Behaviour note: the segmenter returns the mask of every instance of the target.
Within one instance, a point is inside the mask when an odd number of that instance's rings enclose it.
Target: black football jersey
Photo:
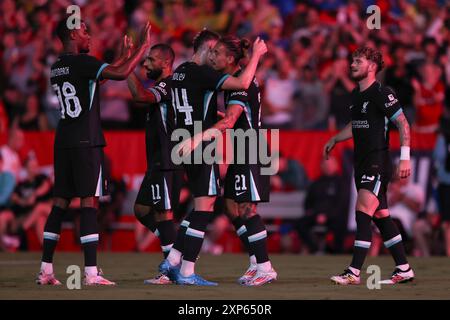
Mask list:
[[[246,130],[251,128],[256,129],[260,128],[261,124],[261,100],[259,86],[256,78],[254,78],[247,90],[237,91],[231,91],[229,90],[225,91],[225,106],[233,105],[233,104],[242,106],[244,112],[240,116],[234,125],[234,129],[241,129]],[[234,75],[238,77],[239,72]]]
[[[229,75],[220,73],[207,65],[199,65],[193,62],[185,62],[176,69],[172,77],[172,104],[176,112],[176,124],[177,128],[183,128],[189,130],[192,136],[194,133],[194,121],[202,121],[202,130],[208,129],[217,122],[217,93],[223,83]]]
[[[257,80],[253,78],[252,82],[247,90],[229,90],[225,91],[224,99],[226,108],[231,105],[238,105],[242,107],[243,111],[233,127],[234,130],[241,129],[246,132],[252,128],[256,138],[253,146],[250,140],[245,140],[245,153],[242,155],[242,150],[238,150],[238,144],[234,142],[235,150],[234,148],[235,163],[238,163],[239,156],[245,156],[245,162],[246,164],[250,163],[250,155],[256,155],[258,152],[252,152],[258,150],[261,138],[265,143],[266,139],[259,136],[259,129],[261,126],[261,99],[259,87]],[[234,75],[238,76],[241,70]]]
[[[149,171],[155,168],[162,170],[176,169],[171,160],[171,151],[174,143],[171,140],[171,136],[175,126],[175,111],[173,108],[171,94],[172,85],[171,76],[157,82],[153,87],[149,89],[155,96],[157,100],[157,103],[151,105],[147,114],[146,129],[146,143],[147,165],[147,170]]]
[[[352,131],[354,142],[355,167],[366,166],[381,166],[390,160],[389,153],[389,121],[393,121],[402,111],[399,101],[392,89],[381,85],[377,80],[368,88],[361,92],[358,87],[353,90],[352,95],[351,115],[352,121]]]
[[[103,146],[105,145],[105,141],[101,127],[99,101],[99,80],[102,71],[108,64],[102,62],[91,56],[84,54],[66,54],[60,56],[56,62],[51,66],[50,81],[52,86],[57,96],[61,110],[61,117],[56,130],[55,143],[55,147],[60,148]]]

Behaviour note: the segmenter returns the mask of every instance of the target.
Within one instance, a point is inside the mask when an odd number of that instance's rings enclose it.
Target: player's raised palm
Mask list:
[[[129,59],[131,56],[132,52],[134,48],[134,44],[132,38],[126,35],[125,35],[122,42],[121,53],[120,57],[126,57],[124,58]]]
[[[140,45],[143,46],[150,46],[151,30],[151,26],[150,22],[147,22],[142,32],[140,40]]]

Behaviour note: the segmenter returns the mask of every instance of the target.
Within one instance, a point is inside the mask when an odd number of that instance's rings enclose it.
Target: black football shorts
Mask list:
[[[262,168],[256,164],[232,164],[228,167],[225,182],[224,198],[231,199],[238,203],[249,202],[268,202],[270,195],[270,175],[262,175],[260,169]]]
[[[108,194],[107,186],[107,180],[103,168],[104,155],[103,151],[103,147],[85,147],[80,148],[54,148],[54,173],[55,177],[54,196],[69,199],[76,197],[80,197],[103,196]]]
[[[178,205],[180,192],[182,184],[183,172],[182,170],[163,170],[155,169],[150,172],[147,172],[141,184],[136,200],[136,204],[152,207],[154,210],[159,211],[174,210]]]

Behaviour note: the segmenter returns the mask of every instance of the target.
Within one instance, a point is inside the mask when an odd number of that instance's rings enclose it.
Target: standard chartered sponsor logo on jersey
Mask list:
[[[368,129],[370,126],[368,122],[368,120],[353,120],[352,123],[352,127],[356,129]]]
[[[392,106],[393,105],[398,102],[398,99],[396,99],[390,102],[386,103],[385,102],[385,107],[388,108]]]

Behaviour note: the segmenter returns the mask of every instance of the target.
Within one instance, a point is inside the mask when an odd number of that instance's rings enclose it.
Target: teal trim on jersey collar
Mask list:
[[[231,100],[226,104],[229,105],[239,105],[245,108],[246,106],[244,102],[237,100]]]
[[[230,78],[230,75],[229,74],[225,74],[220,80],[217,85],[216,88],[216,90],[220,89],[222,85],[229,76]]]
[[[390,119],[390,121],[394,121],[402,112],[403,114],[403,111],[401,107]]]
[[[108,63],[104,63],[99,69],[96,75],[96,78],[95,78],[97,81],[102,71],[109,65]]]

